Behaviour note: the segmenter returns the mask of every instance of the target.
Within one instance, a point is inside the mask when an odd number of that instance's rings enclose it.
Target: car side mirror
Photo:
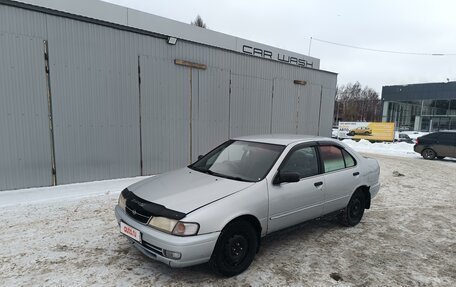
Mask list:
[[[296,172],[280,172],[279,170],[279,172],[275,178],[273,183],[275,184],[279,184],[285,182],[289,183],[298,182],[300,181],[300,174]]]
[[[197,159],[199,160],[205,156],[202,155],[198,155]]]

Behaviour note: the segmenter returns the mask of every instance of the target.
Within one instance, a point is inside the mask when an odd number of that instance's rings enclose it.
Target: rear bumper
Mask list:
[[[423,152],[424,147],[421,145],[414,145],[414,151],[421,154],[422,150]]]
[[[121,220],[141,232],[142,239],[141,243],[127,237],[128,239],[137,249],[150,258],[161,262],[173,267],[185,267],[204,263],[209,261],[220,233],[216,232],[208,234],[185,237],[174,236],[154,229],[146,225],[139,223],[127,215],[124,210],[117,206],[115,206],[115,214],[119,225]],[[180,259],[173,259],[165,257],[165,250],[174,252],[178,252],[182,255]]]
[[[380,188],[380,183],[378,183],[376,184],[371,186],[369,190],[371,195],[371,199],[375,197],[378,193]]]

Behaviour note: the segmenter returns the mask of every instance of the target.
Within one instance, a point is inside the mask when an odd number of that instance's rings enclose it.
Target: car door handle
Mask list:
[[[354,171],[353,176],[357,176],[361,173],[358,172],[355,172]]]
[[[321,182],[315,182],[314,185],[315,187],[319,187],[319,186],[323,185],[323,182],[319,181]]]

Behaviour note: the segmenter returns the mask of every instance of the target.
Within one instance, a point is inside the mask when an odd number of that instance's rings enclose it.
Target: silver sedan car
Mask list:
[[[365,209],[370,208],[371,201],[379,191],[379,166],[376,160],[361,156],[339,141],[324,137],[293,135],[262,135],[235,138],[222,144],[187,167],[148,178],[132,185],[122,191],[115,212],[121,231],[137,249],[149,257],[173,267],[184,267],[208,262],[214,271],[225,276],[231,276],[241,273],[250,265],[259,249],[261,238],[273,232],[331,213],[337,213],[342,224],[355,227],[361,220]]]

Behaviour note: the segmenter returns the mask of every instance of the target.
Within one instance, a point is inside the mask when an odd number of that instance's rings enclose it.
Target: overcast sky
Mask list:
[[[411,0],[343,0],[315,0],[301,1],[283,0],[279,1],[259,0],[216,0],[161,0],[104,0],[112,3],[183,22],[190,23],[199,13],[209,29],[307,55],[309,51],[310,36],[314,38],[311,45],[310,55],[321,60],[321,69],[338,73],[338,86],[357,81],[373,88],[380,94],[382,86],[389,85],[434,82],[456,81],[456,1],[448,0],[421,1]],[[411,53],[448,54],[452,55],[429,56],[382,53],[344,47],[320,42],[315,39],[372,49]]]

